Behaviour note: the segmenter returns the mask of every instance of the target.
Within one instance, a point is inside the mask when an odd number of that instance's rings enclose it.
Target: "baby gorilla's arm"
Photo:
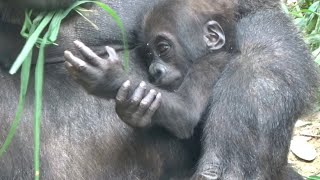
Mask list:
[[[214,81],[212,79],[220,73],[210,61],[204,60],[194,66],[177,92],[170,92],[163,90],[157,88],[151,84],[147,84],[141,83],[141,80],[131,79],[123,70],[121,62],[113,48],[107,47],[106,49],[109,54],[109,59],[103,59],[98,56],[89,48],[79,41],[74,41],[85,60],[80,59],[68,51],[65,52],[66,66],[72,77],[80,84],[91,94],[108,99],[116,99],[117,105],[117,111],[120,115],[127,111],[127,115],[120,118],[126,123],[134,127],[145,127],[153,125],[157,125],[165,128],[179,138],[187,138],[191,136],[194,128],[199,122],[202,112],[206,107],[208,98],[210,94]],[[154,90],[161,91],[161,95]]]

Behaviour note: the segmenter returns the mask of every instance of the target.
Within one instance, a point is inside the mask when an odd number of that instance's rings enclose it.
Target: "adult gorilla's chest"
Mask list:
[[[83,18],[78,15],[79,14],[74,13],[73,16],[65,20],[61,28],[58,40],[57,42],[60,46],[51,46],[47,51],[47,62],[60,61],[62,60],[62,53],[65,49],[74,50],[73,41],[77,39],[80,40],[93,49],[99,52],[103,50],[101,49],[106,45],[114,47],[117,51],[121,51],[123,49],[122,36],[121,31],[115,22],[110,15],[100,8],[96,6],[92,6],[89,12],[84,12],[85,16],[96,25],[100,29],[95,29],[90,23]],[[138,23],[139,23],[144,12],[159,0],[151,0],[147,1],[143,0],[129,0],[124,3],[119,1],[102,0],[102,2],[106,3],[117,12],[121,19],[128,35],[128,40],[130,44],[134,43],[133,33],[135,29],[139,27]]]
[[[42,179],[156,179],[160,177],[167,179],[174,176],[181,176],[193,166],[196,155],[183,143],[162,132],[153,132],[146,134],[137,133],[123,123],[115,114],[113,102],[99,99],[87,94],[68,77],[63,62],[63,51],[67,49],[75,53],[73,41],[79,39],[95,50],[101,49],[107,45],[114,47],[120,51],[122,50],[121,32],[112,18],[105,12],[94,5],[86,15],[90,20],[98,26],[99,30],[94,29],[88,22],[75,13],[65,21],[61,27],[58,42],[59,46],[50,46],[46,51],[46,62],[61,62],[45,65],[45,73],[44,94],[42,120],[41,149],[42,155],[41,159]],[[8,151],[0,161],[0,179],[31,179],[33,175],[33,163],[32,159],[33,149],[32,133],[33,105],[33,90],[28,91],[25,113],[18,130]],[[0,91],[0,142],[3,142],[10,128],[18,100],[19,84],[19,76],[10,76],[6,70],[0,69],[0,84],[5,84]],[[129,43],[134,43],[131,33],[138,25],[137,17],[145,12],[156,0],[103,0],[119,14],[129,35]],[[0,19],[0,42],[8,42],[0,44],[0,68],[8,61],[11,63],[24,43],[18,39],[20,27],[14,26],[14,31],[8,26],[3,30],[1,25],[6,24],[8,19]],[[140,75],[144,73],[136,64],[133,51],[130,55],[130,70]],[[34,77],[32,75],[30,80],[32,86]]]

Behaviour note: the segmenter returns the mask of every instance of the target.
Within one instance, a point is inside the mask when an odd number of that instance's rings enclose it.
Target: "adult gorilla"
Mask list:
[[[73,46],[74,39],[80,39],[94,49],[98,51],[107,44],[121,52],[122,44],[120,31],[114,21],[103,11],[96,7],[91,7],[94,11],[88,14],[90,19],[97,24],[100,30],[94,30],[83,18],[74,16],[68,19],[62,27],[58,42],[59,46],[47,49],[47,59],[44,92],[44,105],[43,109],[41,159],[41,179],[110,179],[114,180],[133,179],[167,179],[184,175],[194,164],[198,154],[182,142],[160,131],[153,131],[146,136],[141,132],[135,132],[118,118],[114,110],[114,102],[106,101],[89,96],[75,83],[67,76],[64,65],[63,51]],[[15,58],[23,43],[19,36],[20,26],[12,23],[19,24],[23,18],[23,10],[10,9],[10,4],[6,4],[6,1],[0,0],[0,65],[5,68],[0,69],[0,82],[2,88],[0,95],[0,143],[4,142],[13,119],[17,105],[19,89],[19,75],[11,76],[6,68]],[[33,115],[33,86],[31,84],[25,112],[20,125],[9,149],[0,160],[0,179],[32,179],[33,175]],[[129,33],[135,29],[136,18],[142,10],[149,7],[157,0],[140,0],[114,1],[104,0],[118,12],[122,19],[125,27]],[[28,6],[46,8],[45,2],[52,8],[54,4],[49,3],[57,1],[18,1],[22,7]],[[129,65],[141,77],[146,77],[143,73],[138,62],[134,62]],[[133,44],[133,37],[129,35],[129,43]],[[136,59],[132,51],[131,59]],[[17,16],[18,12],[22,12],[21,16]],[[39,3],[40,5],[35,4],[31,2]]]

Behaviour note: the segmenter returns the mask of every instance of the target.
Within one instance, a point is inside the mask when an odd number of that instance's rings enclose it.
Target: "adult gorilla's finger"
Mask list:
[[[116,101],[117,105],[119,102],[120,104],[125,102],[127,98],[129,92],[130,82],[129,80],[128,80],[124,82],[118,91],[116,97]]]
[[[144,92],[146,88],[146,84],[143,80],[135,90],[133,94],[130,99],[129,109],[131,109],[131,110],[137,107],[141,100],[142,100],[144,93]]]
[[[82,55],[90,62],[87,62],[95,66],[99,66],[101,61],[103,61],[103,59],[102,59],[88,47],[86,45],[81,42],[77,40],[75,40],[74,43],[79,50]]]
[[[107,46],[105,47],[109,56],[109,58],[108,59],[113,62],[119,61],[119,58],[114,48]]]
[[[69,51],[65,51],[64,53],[64,57],[67,62],[72,65],[72,68],[73,66],[75,70],[77,70],[81,71],[82,68],[86,66],[88,66],[86,62],[75,56]]]
[[[145,117],[144,119],[151,119],[154,114],[159,107],[161,103],[161,93],[158,93],[156,96],[155,100],[153,102],[147,110],[146,110],[145,114],[144,118]]]

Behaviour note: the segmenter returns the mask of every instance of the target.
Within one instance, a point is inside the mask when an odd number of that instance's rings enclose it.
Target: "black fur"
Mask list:
[[[298,179],[303,178],[289,168],[287,162],[288,151],[293,128],[296,120],[309,108],[317,88],[318,76],[308,51],[288,17],[277,6],[268,10],[256,9],[237,21],[234,47],[239,48],[239,53],[235,52],[230,63],[226,67],[217,83],[213,88],[210,105],[203,119],[203,155],[199,162],[194,179],[291,179],[293,175]],[[177,41],[181,43],[178,54],[185,58],[186,64],[194,59],[204,52],[201,48],[201,41],[195,32],[200,31],[192,22],[184,20],[192,18],[187,10],[181,7],[180,1],[169,1],[153,9],[148,15],[144,24],[144,37],[146,42],[154,42],[149,40],[158,33],[162,34],[165,29],[168,34],[176,33]],[[163,103],[153,117],[153,125],[158,125],[165,128],[181,139],[189,137],[200,120],[199,112],[203,111],[196,106],[192,109],[188,105],[188,98],[193,100],[194,104],[206,104],[196,93],[202,88],[198,86],[186,94],[183,102],[173,95],[163,93]],[[95,91],[105,92],[110,88],[114,88],[115,84],[110,85],[103,83],[96,87],[96,81],[91,81],[90,92],[97,95]],[[181,101],[189,112],[181,113]],[[190,89],[196,85],[188,78],[185,83],[190,82]],[[200,85],[208,80],[195,78]],[[117,87],[129,77],[123,76]],[[168,19],[170,17],[182,17],[183,20]],[[105,74],[97,77],[113,77]],[[195,93],[196,99],[188,95]],[[131,78],[135,85],[139,82]],[[198,39],[190,41],[188,37]],[[191,75],[197,77],[197,71]],[[189,32],[190,36],[182,36]],[[107,96],[100,92],[99,96]],[[185,26],[178,26],[185,22]],[[179,89],[176,94],[181,95]],[[154,60],[157,56],[151,56]],[[188,5],[188,1],[183,1]],[[163,18],[159,15],[163,13]],[[185,54],[183,50],[188,50]]]
[[[242,51],[240,56],[230,63],[213,90],[213,102],[210,109],[209,120],[205,127],[207,135],[204,139],[205,148],[218,148],[211,154],[204,154],[199,164],[199,174],[208,167],[211,171],[218,164],[221,179],[300,179],[291,169],[287,171],[287,158],[288,144],[295,119],[304,111],[312,98],[316,84],[316,74],[307,50],[286,16],[274,10],[266,11],[262,9],[250,14],[239,22],[237,38]],[[80,18],[74,17],[65,22],[60,35],[59,46],[48,49],[46,62],[59,63],[46,65],[46,77],[44,107],[42,127],[41,179],[180,179],[188,176],[198,157],[198,145],[192,145],[188,142],[178,140],[162,130],[152,128],[147,131],[134,131],[120,122],[113,109],[115,104],[87,96],[79,87],[68,78],[61,62],[63,49],[72,48],[72,41],[78,38],[95,50],[102,48],[106,43],[121,51],[121,36],[117,27],[109,17],[105,16],[101,10],[95,8],[100,16],[89,14],[90,18],[100,27],[100,31],[96,31]],[[22,122],[10,148],[0,161],[0,179],[31,179],[33,175],[32,166],[32,108],[33,88],[31,88]],[[0,78],[1,89],[0,98],[0,142],[4,141],[13,118],[18,95],[19,83],[18,77],[9,76],[6,71],[0,69]],[[129,33],[133,31],[136,23],[132,18],[138,15],[140,11],[150,7],[155,1],[134,0],[136,1],[106,1],[120,14]],[[138,64],[134,51],[132,51],[130,69],[136,74],[132,78],[146,79],[145,69]],[[1,54],[0,65],[4,64],[3,59],[14,56],[16,49],[9,49],[5,55]],[[257,116],[258,106],[255,102],[266,104],[261,112],[262,116]],[[254,137],[265,138],[275,143],[265,146],[264,141]],[[16,42],[19,35],[9,37],[6,43]],[[265,61],[270,69],[260,69],[256,67],[263,67]],[[265,81],[270,72],[275,79]],[[2,21],[9,22],[11,17],[2,17]],[[9,31],[0,31],[2,38]],[[267,87],[275,87],[275,94]],[[266,121],[266,127],[257,126]],[[246,84],[254,78],[253,84]],[[135,43],[129,35],[130,43]],[[252,42],[257,44],[251,48]],[[267,126],[271,124],[280,126]],[[273,99],[271,95],[276,95]]]

